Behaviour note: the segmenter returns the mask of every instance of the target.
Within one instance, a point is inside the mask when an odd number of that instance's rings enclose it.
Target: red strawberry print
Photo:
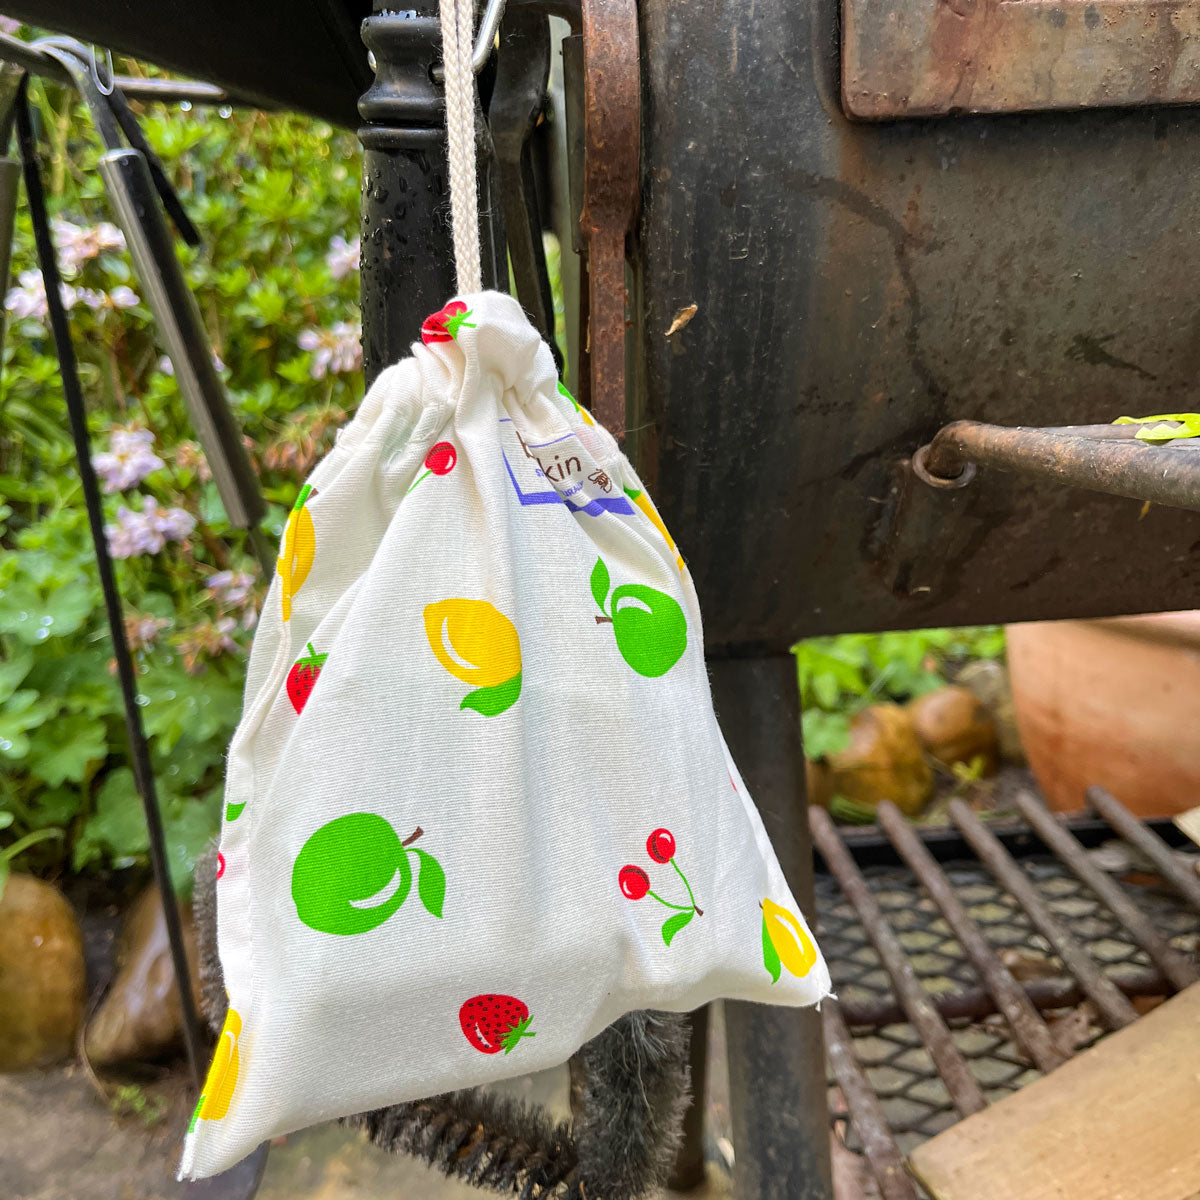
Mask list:
[[[459,1016],[462,1031],[472,1046],[483,1054],[509,1053],[522,1038],[537,1036],[528,1029],[531,1019],[527,1005],[515,997],[498,994],[481,994],[467,1000],[461,1007]]]
[[[308,654],[297,660],[291,669],[286,680],[286,687],[289,698],[296,712],[301,713],[316,683],[324,664],[328,657],[328,653],[317,654],[311,642],[307,646]]]
[[[471,314],[462,300],[455,300],[447,304],[442,310],[427,317],[421,326],[421,335],[423,343],[427,344],[447,342],[456,339],[459,329],[463,327],[475,328],[474,324],[466,320]]]
[[[225,859],[222,853],[218,851],[217,858],[217,863],[218,861],[216,876],[217,880],[221,879],[225,871],[226,865]]]

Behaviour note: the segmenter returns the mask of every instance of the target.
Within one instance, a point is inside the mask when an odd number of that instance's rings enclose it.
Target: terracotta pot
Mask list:
[[[1084,809],[1086,786],[1103,785],[1139,817],[1169,816],[1195,806],[1200,800],[1200,656],[1200,611],[1102,620],[1034,623],[1008,627],[1008,660],[1017,721],[1030,766],[1050,806],[1064,812]]]

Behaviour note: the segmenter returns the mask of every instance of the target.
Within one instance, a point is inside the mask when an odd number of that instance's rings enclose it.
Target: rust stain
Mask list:
[[[904,0],[900,12],[862,0],[843,0],[843,106],[849,116],[872,120],[969,112],[1008,112],[1200,102],[1200,0]]]

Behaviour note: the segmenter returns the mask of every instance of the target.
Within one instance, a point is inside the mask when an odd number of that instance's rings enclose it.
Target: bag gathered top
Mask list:
[[[619,1017],[642,1008],[684,1013],[720,997],[792,1005],[813,1004],[829,993],[829,975],[724,742],[711,704],[699,607],[685,563],[626,456],[558,380],[552,355],[512,297],[474,290],[427,319],[410,358],[384,371],[294,501],[251,654],[243,714],[229,752],[217,887],[217,938],[229,1011],[185,1141],[181,1177],[201,1179],[231,1166],[266,1139],[339,1116],[513,1077],[560,1064]]]

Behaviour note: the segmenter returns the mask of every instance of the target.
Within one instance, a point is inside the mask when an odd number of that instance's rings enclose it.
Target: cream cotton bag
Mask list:
[[[559,385],[551,354],[511,297],[483,292],[463,297],[426,321],[412,357],[384,372],[295,501],[251,656],[244,713],[230,749],[218,885],[218,941],[230,1010],[186,1140],[181,1175],[198,1179],[228,1168],[265,1139],[342,1115],[559,1065],[618,1016],[641,1007],[685,1012],[720,997],[794,1005],[816,1003],[829,992],[829,973],[778,865],[756,810],[727,751],[711,705],[697,598],[683,560],[618,445]]]

